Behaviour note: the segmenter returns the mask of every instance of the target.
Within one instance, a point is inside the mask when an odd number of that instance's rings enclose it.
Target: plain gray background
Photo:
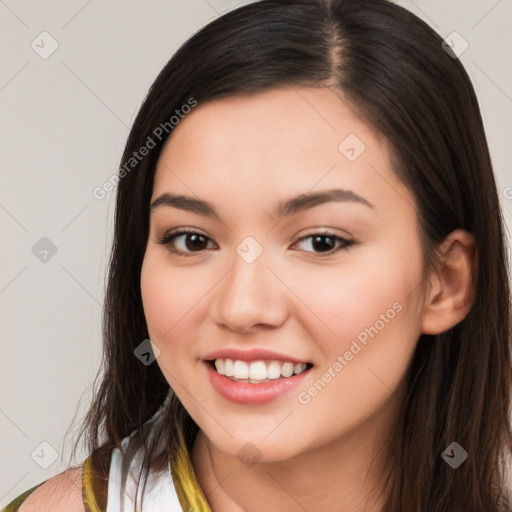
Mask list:
[[[101,310],[104,288],[104,273],[110,248],[115,191],[102,200],[95,199],[91,192],[116,172],[129,128],[150,84],[175,50],[191,34],[223,12],[248,2],[223,0],[153,1],[74,0],[56,1],[0,0],[0,43],[2,63],[0,70],[0,127],[2,178],[0,208],[3,242],[1,257],[0,296],[2,311],[1,335],[0,456],[0,507],[25,490],[65,469],[70,443],[64,444],[64,436],[83,392],[82,413],[89,397],[87,390],[99,365],[101,352]],[[480,102],[507,223],[511,226],[512,202],[512,173],[510,167],[510,146],[512,139],[512,35],[512,0],[400,0],[400,4],[416,13],[445,38],[455,31],[470,45],[460,57],[471,77]],[[56,252],[42,253],[50,242]],[[59,44],[55,52],[47,57],[52,45]]]

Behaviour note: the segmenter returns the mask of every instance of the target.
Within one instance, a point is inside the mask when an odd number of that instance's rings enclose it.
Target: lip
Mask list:
[[[280,397],[289,391],[297,387],[309,373],[310,369],[299,374],[286,378],[281,378],[256,384],[234,381],[227,377],[218,373],[213,367],[210,362],[204,361],[208,376],[213,387],[220,395],[226,399],[239,404],[246,404],[250,405],[267,403]]]
[[[248,349],[232,348],[224,348],[210,353],[203,357],[203,361],[210,361],[216,359],[223,359],[227,358],[235,360],[240,360],[250,362],[261,360],[276,360],[284,362],[300,363],[307,364],[305,363],[313,364],[306,360],[297,359],[296,357],[280,354],[267,349],[257,348]]]

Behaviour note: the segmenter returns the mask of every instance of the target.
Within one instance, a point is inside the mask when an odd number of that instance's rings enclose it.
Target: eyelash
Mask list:
[[[325,257],[330,256],[342,250],[347,250],[356,243],[352,240],[350,240],[340,237],[329,232],[318,232],[307,235],[299,239],[296,243],[301,242],[310,238],[319,237],[332,238],[339,244],[337,248],[321,253],[310,251],[305,251],[307,252],[315,254],[320,257]],[[198,232],[190,230],[179,230],[181,231],[166,233],[157,241],[158,244],[166,246],[169,251],[179,256],[188,257],[202,252],[204,250],[188,252],[188,253],[171,248],[171,243],[180,236],[189,234],[190,235],[198,235],[207,240],[211,240],[210,238]]]

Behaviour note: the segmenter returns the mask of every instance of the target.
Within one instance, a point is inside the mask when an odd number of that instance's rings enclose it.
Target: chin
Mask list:
[[[220,451],[227,456],[238,459],[249,467],[257,463],[272,463],[283,462],[296,456],[302,453],[305,447],[289,443],[289,437],[284,436],[280,436],[275,433],[271,434],[270,438],[265,437],[261,430],[253,432],[245,430],[244,432],[240,432],[232,437],[223,435],[221,439],[208,436],[211,443]]]

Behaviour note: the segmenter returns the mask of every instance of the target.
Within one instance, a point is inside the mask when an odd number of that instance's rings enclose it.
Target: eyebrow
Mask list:
[[[278,205],[272,216],[278,219],[330,202],[347,202],[358,203],[373,209],[373,205],[363,197],[350,190],[338,189],[330,189],[325,191],[304,193],[292,198],[286,200]],[[167,192],[157,197],[151,204],[151,212],[162,206],[172,207],[198,214],[210,217],[218,217],[217,213],[212,204],[206,201],[188,196],[175,194]]]

